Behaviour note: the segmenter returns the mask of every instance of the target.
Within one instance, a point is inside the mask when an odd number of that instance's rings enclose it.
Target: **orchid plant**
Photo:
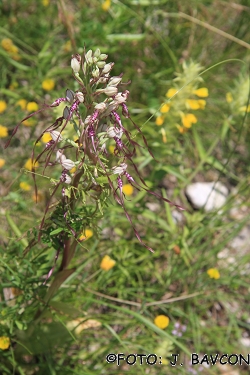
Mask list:
[[[131,118],[127,105],[129,92],[126,88],[130,82],[122,82],[122,73],[118,76],[110,76],[114,63],[106,63],[108,56],[98,49],[94,52],[90,50],[84,52],[82,57],[78,54],[72,56],[71,65],[73,76],[77,83],[78,88],[77,92],[67,89],[64,97],[59,98],[49,105],[45,104],[41,109],[32,113],[21,121],[14,130],[11,139],[17,131],[20,124],[24,121],[42,111],[58,107],[62,103],[66,104],[62,114],[53,123],[43,130],[35,142],[32,154],[32,175],[37,186],[38,165],[43,167],[42,175],[48,174],[53,168],[53,177],[57,169],[58,178],[51,178],[52,190],[39,229],[37,242],[41,240],[52,245],[56,250],[55,263],[62,250],[62,261],[59,271],[66,270],[74,254],[77,244],[81,243],[80,236],[86,227],[91,227],[103,212],[103,208],[108,205],[108,200],[112,195],[117,203],[123,207],[124,212],[141,244],[151,251],[154,251],[142,241],[125,207],[124,196],[122,189],[124,180],[139,190],[144,189],[149,193],[181,209],[182,208],[156,193],[149,190],[139,172],[134,159],[138,147],[142,147],[135,140],[131,133],[124,125],[124,120],[131,123],[133,128],[141,135],[145,145],[150,153],[146,140],[140,129]],[[46,132],[52,137],[45,145],[44,149],[36,156],[36,146]],[[134,171],[135,179],[129,174],[130,169]],[[34,241],[28,245],[27,251],[34,245]],[[45,281],[49,278],[53,271],[52,267]],[[56,287],[47,298],[52,296]],[[68,273],[61,278],[68,277]]]

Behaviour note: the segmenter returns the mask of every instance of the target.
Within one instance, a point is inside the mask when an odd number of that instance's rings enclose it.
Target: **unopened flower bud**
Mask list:
[[[106,54],[100,54],[99,59],[99,60],[103,60],[102,61],[107,59],[108,55]]]
[[[106,104],[104,102],[100,102],[102,103],[98,103],[97,106],[96,104],[94,108],[98,110],[100,112],[104,112],[106,109]]]
[[[88,125],[89,124],[91,120],[91,116],[89,115],[88,115],[85,120],[84,123],[86,125]]]
[[[102,83],[106,83],[108,79],[107,77],[100,77],[97,83],[97,84]]]
[[[84,101],[84,94],[81,92],[77,92],[75,95],[75,96],[79,101],[81,103],[85,102]]]
[[[105,74],[111,71],[111,70],[114,65],[114,63],[108,63],[107,65],[106,63],[103,69],[102,74]]]
[[[106,64],[105,61],[98,61],[96,65],[100,68],[103,69]]]
[[[75,74],[79,73],[81,65],[81,56],[78,54],[74,55],[73,54],[71,61],[71,67]]]
[[[85,58],[85,59],[88,65],[91,65],[93,62],[92,54],[92,50],[90,50],[86,53]]]
[[[64,168],[68,170],[71,170],[74,166],[75,168],[75,164],[72,160],[68,159],[63,159],[65,160],[61,160],[61,164],[63,167]]]
[[[112,77],[109,81],[107,86],[116,86],[121,82],[122,78],[123,77]]]
[[[53,130],[55,131],[51,131],[50,134],[53,140],[53,141],[57,141],[59,142],[63,140],[63,139],[60,132]]]
[[[112,96],[116,95],[118,91],[117,87],[113,86],[108,86],[108,87],[104,89],[104,93],[108,96]]]
[[[99,48],[98,47],[94,53],[94,57],[95,57],[99,58],[101,54],[101,52]]]
[[[98,66],[96,66],[95,69],[92,70],[92,76],[96,78],[98,78],[100,74],[100,72]]]

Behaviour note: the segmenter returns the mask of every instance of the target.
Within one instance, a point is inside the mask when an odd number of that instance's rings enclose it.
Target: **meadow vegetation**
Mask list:
[[[250,331],[249,308],[249,251],[235,250],[231,244],[248,225],[250,213],[249,202],[249,64],[250,36],[249,25],[250,7],[248,1],[196,0],[185,1],[159,0],[80,0],[74,1],[54,0],[3,0],[0,5],[0,202],[0,373],[6,375],[89,374],[223,374],[228,365],[190,365],[191,353],[208,354],[241,354],[248,358]],[[123,72],[121,91],[130,91],[121,112],[123,135],[117,132],[107,140],[104,126],[102,138],[89,131],[86,137],[80,133],[77,124],[80,117],[87,128],[94,118],[89,85],[83,104],[79,96],[79,113],[64,109],[66,100],[58,105],[52,105],[59,98],[68,97],[68,108],[76,100],[72,95],[82,86],[75,66],[71,68],[71,55],[79,54],[89,70],[82,79],[90,76],[99,79],[105,63],[115,62],[111,75],[117,77]],[[221,181],[230,191],[222,208],[210,211],[194,209],[186,197],[185,190],[191,182]],[[120,366],[106,361],[108,353],[157,354],[157,363],[130,364],[121,359]],[[50,128],[59,118],[69,123],[62,134],[67,159],[55,153],[44,162],[47,150],[52,151],[61,136]],[[110,126],[117,121],[113,112],[103,112],[102,124]],[[93,156],[102,142],[107,146],[107,157],[96,156],[94,168]],[[69,189],[81,167],[83,182]],[[183,366],[171,366],[172,354],[178,354]],[[249,364],[233,368],[240,374],[248,374]],[[100,70],[91,75],[93,56],[99,63]],[[82,163],[70,164],[77,148]],[[125,160],[129,167],[119,174],[116,168]],[[115,98],[116,91],[107,90],[107,97]],[[5,147],[18,123],[19,127],[9,144]],[[119,185],[119,175],[124,185]]]

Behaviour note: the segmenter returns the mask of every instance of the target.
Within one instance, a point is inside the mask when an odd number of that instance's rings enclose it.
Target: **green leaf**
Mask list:
[[[56,229],[51,232],[50,231],[50,236],[53,236],[63,231],[65,229],[61,228],[58,228]]]

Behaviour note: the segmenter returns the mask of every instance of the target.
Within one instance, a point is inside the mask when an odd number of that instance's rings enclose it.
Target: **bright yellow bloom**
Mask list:
[[[28,112],[34,112],[38,110],[38,104],[35,102],[28,102],[27,104],[27,108],[26,108]]]
[[[8,349],[10,345],[10,341],[9,337],[3,336],[1,336],[0,339],[0,349],[4,350]]]
[[[48,143],[52,138],[50,134],[51,133],[44,133],[41,139],[43,143]]]
[[[246,106],[244,106],[239,108],[239,111],[242,112],[250,112],[250,105]]]
[[[93,236],[93,231],[90,229],[86,229],[81,235],[79,238],[79,242],[80,241],[86,240],[85,241]]]
[[[8,38],[4,38],[3,40],[2,38],[1,45],[6,51],[10,51],[12,46],[13,46],[13,44],[12,40]]]
[[[201,99],[198,100],[194,99],[187,99],[186,101],[188,108],[192,109],[193,110],[204,109],[206,104],[206,101]]]
[[[3,113],[7,107],[7,103],[4,101],[0,100],[0,113]]]
[[[5,164],[5,160],[1,158],[0,159],[0,168],[2,168]]]
[[[171,88],[167,91],[166,95],[169,99],[170,98],[176,94],[178,90],[175,88]]]
[[[19,185],[22,190],[26,191],[30,191],[31,189],[31,187],[28,183],[24,182],[20,182],[20,184]]]
[[[22,123],[24,126],[29,127],[34,125],[35,124],[35,120],[30,118],[31,119],[24,120]]]
[[[191,99],[187,99],[186,101],[188,108],[193,109],[191,110],[196,110],[200,108],[198,101],[198,100]]]
[[[42,84],[42,88],[46,91],[50,91],[54,89],[55,85],[55,81],[52,79],[47,79],[43,81]]]
[[[208,94],[208,89],[204,87],[203,88],[199,88],[199,89],[193,91],[194,94],[200,97],[208,97],[209,93]]]
[[[217,268],[211,268],[207,270],[207,274],[208,274],[210,278],[217,279],[218,279],[220,278],[220,274]]]
[[[32,161],[30,157],[25,164],[24,166],[27,170],[32,171]],[[39,164],[37,161],[34,166],[34,168],[36,168],[40,165]]]
[[[8,136],[8,128],[4,126],[0,125],[0,138],[4,138]]]
[[[110,153],[113,154],[114,154],[115,146],[111,145],[110,144],[109,149]]]
[[[50,0],[42,0],[42,3],[44,7],[45,7],[49,6],[50,2]]]
[[[102,260],[100,266],[101,269],[105,271],[108,271],[114,267],[116,263],[116,261],[111,258],[107,255],[105,255]]]
[[[157,116],[156,121],[155,122],[157,126],[161,126],[164,122],[164,117],[162,116]]]
[[[130,184],[124,184],[122,188],[122,190],[124,194],[129,196],[133,194],[133,190],[134,190],[132,185]]]
[[[170,104],[165,103],[161,108],[160,111],[161,113],[165,113],[169,112],[170,108]]]
[[[22,110],[25,110],[27,105],[27,100],[23,99],[21,99],[17,101],[16,105],[20,106]]]
[[[233,97],[231,92],[227,92],[229,93],[226,93],[226,100],[229,104],[230,103],[233,101]]]
[[[169,318],[167,316],[163,315],[159,315],[154,319],[154,323],[158,328],[165,329],[169,324]]]
[[[195,115],[189,113],[184,115],[182,115],[182,123],[184,127],[189,128],[193,125],[192,124],[196,123],[198,121]]]
[[[102,4],[102,10],[104,11],[108,11],[111,5],[111,0],[105,0]]]
[[[200,109],[204,109],[206,105],[206,101],[202,99],[199,99],[198,101],[200,108]]]

